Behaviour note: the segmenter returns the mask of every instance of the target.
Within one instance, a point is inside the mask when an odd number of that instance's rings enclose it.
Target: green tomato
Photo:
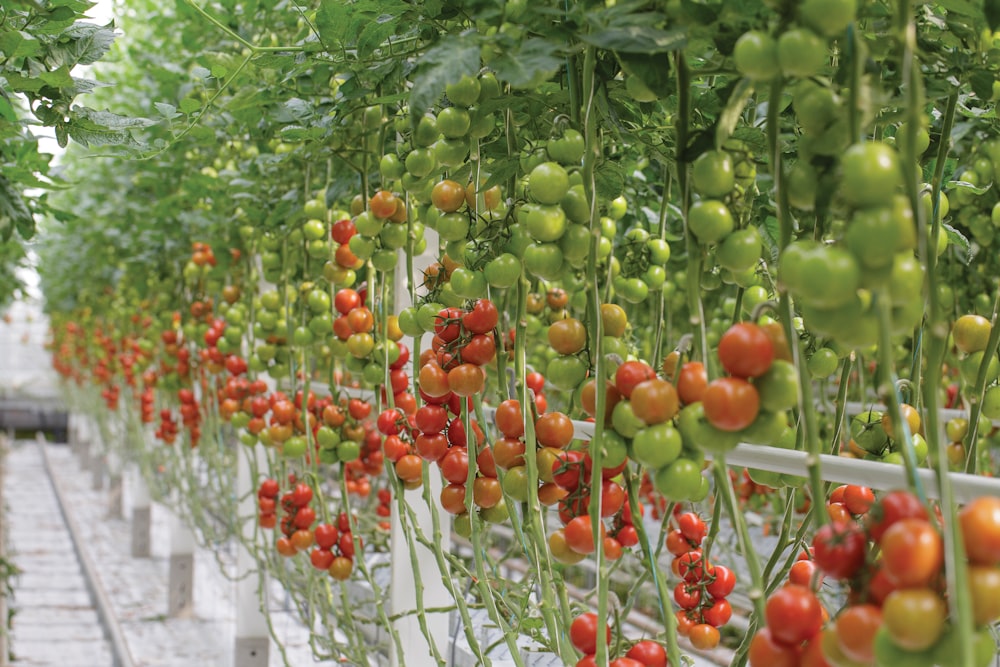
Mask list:
[[[528,179],[528,188],[531,195],[537,202],[544,204],[558,204],[566,194],[570,186],[568,174],[562,166],[554,162],[545,162],[533,168]]]
[[[676,460],[680,454],[682,447],[682,440],[679,432],[668,422],[640,429],[633,437],[631,447],[631,457],[642,465],[652,469],[660,469]]]
[[[831,349],[827,347],[818,348],[807,360],[807,368],[813,378],[819,379],[826,378],[835,373],[839,364],[839,359],[836,353]]]
[[[415,148],[408,153],[405,159],[405,166],[408,173],[417,178],[424,178],[433,172],[437,165],[434,153],[430,148]]]
[[[845,151],[841,159],[841,169],[842,177],[840,191],[845,200],[851,205],[857,207],[884,206],[890,204],[897,188],[902,184],[902,176],[895,150],[889,145],[879,142],[855,143]]]
[[[586,194],[582,185],[575,185],[570,187],[566,194],[561,200],[560,205],[566,216],[570,221],[583,225],[589,223],[590,217],[590,208],[586,198]]]
[[[671,250],[667,241],[659,238],[651,238],[646,243],[649,261],[653,264],[664,266],[669,261],[671,254]]]
[[[583,136],[579,131],[569,128],[564,131],[562,137],[549,141],[547,147],[548,154],[549,158],[559,163],[567,165],[579,165],[583,157],[585,149],[585,141]]]
[[[379,169],[383,182],[399,180],[402,176],[404,172],[404,165],[397,155],[391,153],[387,153],[380,158]]]
[[[810,30],[803,28],[794,28],[784,32],[779,38],[777,44],[777,53],[779,66],[785,75],[793,77],[805,78],[813,76],[819,73],[827,63],[827,46],[825,40],[820,37]]]
[[[546,370],[546,379],[559,389],[566,391],[573,391],[584,381],[587,375],[587,366],[580,358],[570,355],[559,355],[549,361]]]
[[[502,253],[487,264],[484,270],[485,277],[490,286],[497,288],[507,288],[515,285],[520,277],[522,269],[521,262],[517,257],[510,253]]]
[[[735,273],[741,273],[753,269],[757,264],[761,256],[762,243],[760,235],[756,227],[750,227],[734,231],[726,236],[719,245],[716,251],[716,258],[721,266]]]
[[[563,271],[564,261],[562,251],[556,243],[531,243],[524,251],[523,261],[525,270],[532,275],[545,280],[554,280],[560,277]]]
[[[468,236],[470,228],[469,217],[460,213],[447,213],[438,217],[436,228],[439,235],[444,241],[460,241],[464,244]]]
[[[517,466],[511,468],[503,475],[502,486],[504,493],[514,500],[520,502],[525,502],[529,499],[528,488],[528,475],[525,466]]]
[[[798,6],[799,17],[803,22],[818,33],[827,37],[832,37],[842,33],[854,21],[856,13],[856,0],[806,0]]]
[[[463,138],[456,139],[448,138],[443,138],[434,143],[432,147],[434,157],[438,164],[448,167],[458,167],[464,164],[469,153],[469,144],[467,139]]]
[[[654,487],[666,498],[671,501],[679,502],[688,500],[696,496],[701,492],[702,476],[698,464],[687,458],[678,458],[667,466],[658,470],[654,478]]]
[[[623,400],[617,403],[613,409],[611,422],[614,429],[622,436],[626,438],[634,438],[639,431],[643,430],[646,426],[645,422],[635,415],[633,410],[629,401]]]
[[[869,410],[853,417],[850,425],[852,438],[859,447],[872,454],[879,455],[888,450],[889,444],[889,438],[881,424],[882,412],[874,410]]]
[[[360,457],[361,451],[361,447],[359,442],[351,440],[346,440],[339,443],[336,448],[338,459],[342,462],[348,462],[355,461]]]
[[[792,363],[779,359],[775,359],[766,373],[760,377],[754,378],[753,382],[759,393],[761,409],[771,411],[780,412],[797,406],[799,389],[798,376],[798,371]]]
[[[724,150],[711,150],[703,153],[695,160],[692,166],[692,186],[695,192],[703,197],[710,198],[721,198],[730,193],[735,185],[735,175],[732,157]]]
[[[523,206],[522,210],[526,212],[526,227],[528,232],[536,242],[553,242],[559,240],[566,231],[566,216],[562,208],[558,205],[541,205],[528,203]]]
[[[478,78],[474,76],[463,75],[461,79],[457,82],[446,85],[445,92],[449,100],[452,104],[469,107],[475,104],[478,100],[481,93],[481,84]]]
[[[710,245],[719,242],[734,230],[734,220],[728,207],[721,201],[708,199],[695,202],[690,208],[688,214],[688,225],[691,232],[702,244]]]
[[[471,125],[471,117],[468,110],[453,106],[442,109],[437,116],[436,127],[447,138],[451,138],[455,139],[465,137],[468,132]]]
[[[757,81],[770,81],[780,74],[780,66],[778,60],[777,44],[771,36],[761,31],[748,31],[739,38],[734,46],[733,57],[737,70],[743,75],[750,79]]]

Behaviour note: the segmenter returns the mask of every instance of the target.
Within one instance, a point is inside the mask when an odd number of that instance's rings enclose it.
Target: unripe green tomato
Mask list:
[[[720,198],[730,193],[735,185],[734,167],[732,157],[724,150],[711,150],[701,154],[694,162],[692,168],[692,186],[695,192],[706,198]]]
[[[856,13],[856,0],[805,0],[798,7],[799,17],[808,26],[822,35],[832,37],[841,33],[854,21]]]
[[[387,153],[380,158],[379,168],[380,174],[384,182],[399,180],[402,176],[404,172],[404,164],[395,153]]]
[[[818,182],[816,171],[808,162],[800,159],[794,163],[785,175],[785,188],[789,198],[790,205],[801,210],[810,211],[814,210]]]
[[[446,86],[445,91],[448,98],[453,104],[468,107],[474,105],[479,99],[482,89],[480,80],[474,76],[464,75],[459,81]]]
[[[842,181],[840,191],[846,201],[856,207],[876,206],[889,204],[897,188],[902,182],[901,172],[895,150],[886,144],[878,142],[857,143],[848,148],[841,160]]]
[[[615,221],[621,220],[627,214],[628,202],[624,195],[620,195],[613,199],[608,206],[608,217]]]
[[[626,92],[635,102],[652,102],[657,100],[658,96],[651,90],[647,86],[640,78],[634,75],[627,75],[625,79]]]
[[[464,138],[443,138],[434,143],[431,148],[435,159],[438,164],[447,167],[459,167],[463,165],[469,153],[469,147],[468,140]]]
[[[756,227],[751,226],[746,228],[734,231],[726,236],[719,245],[716,251],[716,258],[721,266],[735,273],[743,272],[754,268],[760,259],[762,246],[761,237]]]
[[[778,62],[782,72],[787,76],[803,78],[814,76],[820,72],[827,63],[827,46],[825,40],[810,30],[803,28],[794,28],[783,33],[777,41],[777,50]]]
[[[780,74],[780,66],[778,60],[777,44],[771,36],[761,31],[748,31],[739,38],[734,46],[733,57],[737,70],[746,77],[756,81],[770,81]]]
[[[718,242],[734,230],[734,221],[731,213],[728,208],[723,202],[716,200],[700,200],[691,205],[688,214],[688,225],[691,232],[700,242],[706,245],[711,245]]]

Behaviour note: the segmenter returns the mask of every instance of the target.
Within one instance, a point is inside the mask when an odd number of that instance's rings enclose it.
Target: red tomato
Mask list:
[[[748,654],[750,667],[799,667],[799,647],[782,643],[773,638],[770,628],[764,628],[755,635],[751,643]]]
[[[1000,498],[994,497],[981,497],[966,505],[959,514],[959,519],[967,556],[973,564],[994,565],[1000,563]]]
[[[641,383],[645,381],[654,379],[656,375],[652,367],[644,362],[635,360],[630,360],[621,364],[616,371],[615,376],[615,385],[617,389],[625,398],[629,398],[634,388]]]
[[[874,642],[875,636],[882,623],[882,615],[879,607],[869,604],[849,606],[841,612],[836,621],[836,631],[839,645],[843,653],[852,660],[864,663],[870,663],[874,661]]]
[[[703,365],[699,362],[688,362],[683,364],[678,374],[676,384],[676,388],[679,396],[682,403],[689,404],[700,401],[708,383],[707,373]]]
[[[927,510],[916,495],[906,490],[895,490],[884,494],[868,513],[868,530],[870,537],[878,543],[885,531],[895,522],[905,518],[915,518],[928,519]]]
[[[706,590],[713,598],[724,598],[734,591],[736,580],[735,573],[727,567],[722,565],[716,565],[711,569],[715,579],[707,585]]]
[[[909,588],[929,586],[940,574],[944,560],[944,550],[941,535],[928,521],[914,518],[907,518],[894,523],[882,536],[880,543],[882,555],[882,567],[891,583],[901,588]]]
[[[744,322],[735,324],[724,333],[719,342],[718,352],[720,361],[727,372],[736,377],[744,378],[757,377],[767,372],[774,358],[774,349],[770,338],[761,327],[753,323]]]
[[[578,616],[572,621],[570,629],[570,638],[573,645],[576,649],[586,654],[596,654],[598,629],[598,621],[597,614],[591,612],[587,612]],[[610,627],[605,625],[606,643],[610,646],[611,638],[611,632]]]
[[[733,377],[723,377],[715,380],[708,384],[703,393],[702,400],[706,420],[717,429],[729,432],[739,431],[751,425],[758,415],[760,406],[759,396],[755,387],[744,379]]]
[[[813,538],[814,559],[816,564],[825,574],[840,579],[850,579],[861,569],[865,561],[867,542],[863,529],[855,523],[836,522],[822,526]]]
[[[477,300],[469,311],[462,316],[462,324],[469,331],[474,334],[485,334],[492,331],[497,325],[499,316],[497,308],[493,302],[488,299],[481,298]]]
[[[634,644],[627,652],[625,656],[637,661],[646,667],[667,667],[667,661],[666,651],[662,645],[652,640],[642,640]]]
[[[775,592],[767,601],[765,609],[766,622],[775,640],[790,645],[796,646],[816,635],[821,629],[823,622],[822,608],[815,594],[807,588],[792,584],[788,584]]]

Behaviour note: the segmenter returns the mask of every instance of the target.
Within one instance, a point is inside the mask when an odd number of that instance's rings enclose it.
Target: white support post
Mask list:
[[[108,499],[109,505],[108,514],[110,518],[119,519],[123,518],[123,491],[122,464],[120,458],[117,453],[113,452],[109,454],[109,495]]]
[[[396,655],[395,643],[390,641],[390,664],[394,667],[405,664],[430,664],[431,649],[421,629],[416,614],[401,615],[416,609],[416,596],[413,567],[409,557],[410,550],[397,511],[393,510],[390,520],[391,558],[390,612],[397,617],[394,626],[409,659]],[[445,608],[453,603],[439,570],[433,552],[417,543],[417,564],[423,587],[423,608]],[[414,280],[433,262],[433,258],[426,253],[413,259],[413,275],[408,277],[405,256],[401,253],[394,280],[394,308],[396,312],[412,304],[405,279]],[[419,501],[412,503],[415,521],[426,535],[433,535],[432,511],[437,512],[442,532],[438,549],[450,551],[450,516],[437,505],[432,509]],[[450,614],[444,612],[426,613],[427,632],[437,643],[439,651],[445,653],[449,644],[450,628]],[[433,473],[430,477],[430,493],[432,498],[438,498],[441,490],[440,476]],[[438,244],[437,233],[426,229],[427,246],[436,248]],[[426,347],[430,345],[429,333],[423,342]]]
[[[235,646],[233,656],[233,667],[268,667],[270,642],[267,620],[262,610],[258,587],[263,585],[266,596],[266,574],[257,572],[258,566],[253,555],[244,544],[253,541],[256,528],[250,520],[244,520],[241,530],[243,539],[237,546],[236,621]],[[238,444],[241,450],[238,456],[238,467],[236,491],[239,502],[238,515],[244,518],[257,516],[256,482],[251,475],[251,457],[255,458],[257,470],[266,469],[266,456],[263,446],[257,443],[252,449]]]
[[[149,490],[138,466],[134,466],[131,472],[132,524],[131,553],[134,558],[148,558],[151,554],[151,507]]]
[[[193,611],[193,587],[195,539],[192,532],[179,515],[171,510],[170,517],[170,548],[168,590],[168,617],[183,617],[190,616]]]

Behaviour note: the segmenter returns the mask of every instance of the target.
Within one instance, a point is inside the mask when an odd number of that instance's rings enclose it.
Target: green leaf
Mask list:
[[[721,147],[732,135],[747,103],[754,92],[753,84],[749,79],[745,78],[738,82],[732,91],[725,107],[718,117],[716,128],[716,147]]]
[[[762,238],[770,254],[771,262],[776,262],[778,258],[778,253],[780,234],[780,227],[777,217],[768,215],[759,226],[759,230]]]
[[[447,36],[433,47],[427,50],[417,62],[416,74],[413,78],[413,85],[410,101],[410,114],[420,116],[441,98],[447,85],[457,83],[462,77],[475,75],[480,70],[480,49],[478,41],[473,35]]]
[[[0,51],[8,58],[17,58],[36,55],[40,49],[40,42],[28,32],[14,30],[0,34]]]
[[[650,26],[636,25],[629,26],[607,28],[596,32],[580,35],[581,40],[599,48],[617,52],[649,55],[674,51],[681,49],[687,44],[686,32],[682,29],[662,30]]]
[[[5,240],[10,238],[12,231],[16,228],[19,234],[28,239],[34,232],[34,219],[20,192],[15,187],[4,175],[0,174],[0,235]],[[28,232],[26,237],[24,231]]]
[[[188,97],[180,101],[179,107],[184,114],[192,114],[201,108],[201,101]]]
[[[991,182],[983,186],[978,186],[968,182],[959,180],[957,181],[950,181],[946,184],[948,189],[963,189],[971,191],[974,194],[978,196],[984,194],[991,189],[993,183]]]
[[[101,111],[81,106],[74,106],[71,110],[69,115],[71,120],[80,129],[101,130],[105,129],[118,130],[147,127],[154,123],[150,119],[130,117],[113,113],[107,110]]]
[[[38,78],[44,83],[55,88],[66,88],[71,87],[75,84],[70,74],[68,66],[63,65],[56,69],[48,72],[41,73]]]
[[[1000,0],[985,0],[984,5],[984,12],[987,23],[991,31],[996,31],[1000,26]]]
[[[359,36],[357,42],[358,56],[361,58],[367,58],[385,41],[397,32],[397,27],[398,21],[391,15],[387,14],[383,14],[374,21],[367,24]]]
[[[956,245],[961,251],[958,257],[959,261],[964,265],[968,266],[972,260],[973,254],[971,245],[967,237],[950,225],[945,223],[941,223],[942,228],[945,232],[947,236],[949,245]]]
[[[995,79],[994,74],[987,70],[980,69],[972,72],[969,76],[969,83],[976,96],[983,102],[987,102],[992,98],[993,92],[993,86]]]
[[[175,118],[181,115],[175,106],[167,103],[157,102],[153,105],[164,118],[171,119]]]
[[[18,120],[15,110],[6,96],[0,94],[0,117],[9,122],[14,123]]]
[[[563,64],[563,59],[557,54],[559,46],[543,38],[528,38],[516,49],[504,52],[491,63],[498,78],[507,82],[516,88],[531,88],[541,84],[553,75]]]
[[[115,39],[115,35],[113,29],[86,23],[76,23],[63,34],[63,40],[58,51],[53,51],[54,56],[57,52],[62,63],[71,68],[77,64],[84,65],[92,64],[105,56],[110,49]]]
[[[596,193],[599,199],[609,201],[619,196],[623,193],[625,184],[624,174],[620,166],[616,163],[608,161],[604,161],[598,165],[595,171]]]

